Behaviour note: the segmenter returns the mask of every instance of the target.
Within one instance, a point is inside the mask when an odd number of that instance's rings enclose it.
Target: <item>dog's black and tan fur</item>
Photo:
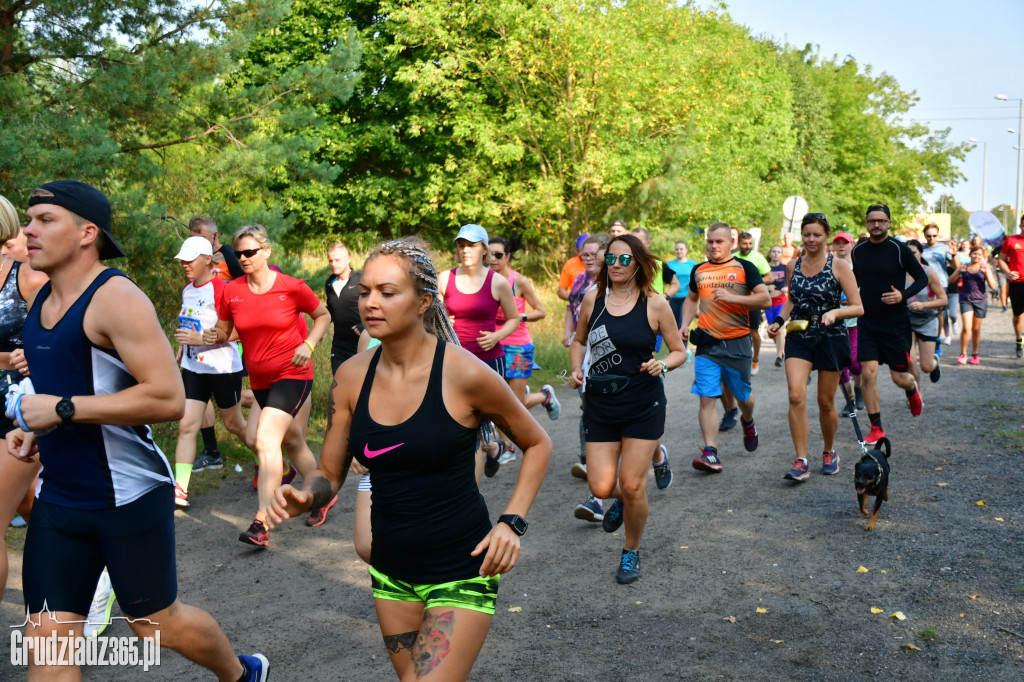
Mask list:
[[[872,494],[875,498],[874,507],[865,529],[869,531],[873,530],[882,502],[888,500],[888,487],[890,472],[888,460],[891,453],[891,445],[887,438],[882,438],[875,445],[873,449],[863,455],[855,467],[855,486],[861,513],[868,517],[867,504],[867,497]]]

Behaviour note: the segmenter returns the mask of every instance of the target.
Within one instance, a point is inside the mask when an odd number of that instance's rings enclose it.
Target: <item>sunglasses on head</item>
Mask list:
[[[824,213],[806,213],[803,219],[805,221],[809,219],[814,220],[828,220]]]
[[[241,250],[235,248],[234,253],[237,258],[252,258],[262,250],[262,247],[259,248],[247,249]]]
[[[614,265],[617,259],[621,266],[625,267],[629,266],[633,258],[632,254],[622,254],[616,257],[616,255],[608,253],[604,258],[606,265]]]

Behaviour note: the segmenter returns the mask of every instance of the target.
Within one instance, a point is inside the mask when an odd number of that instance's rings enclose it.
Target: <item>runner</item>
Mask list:
[[[460,347],[437,297],[438,282],[428,254],[403,242],[387,242],[366,260],[360,285],[360,312],[367,331],[382,342],[380,348],[357,356],[341,366],[331,392],[328,422],[319,467],[299,491],[286,484],[274,496],[271,520],[275,524],[327,503],[342,485],[353,455],[370,470],[373,482],[371,577],[377,615],[385,646],[398,677],[404,681],[432,674],[439,679],[466,680],[487,635],[494,613],[499,576],[516,566],[528,513],[550,462],[551,442],[501,378]],[[524,454],[517,483],[509,502],[494,527],[474,478],[477,430],[490,419],[513,438]]]
[[[21,381],[22,377],[15,363],[23,362],[22,330],[27,314],[26,296],[30,299],[46,280],[45,276],[16,258],[22,254],[24,239],[16,209],[5,197],[0,196],[0,242],[5,244],[4,258],[0,270],[0,401],[5,402],[6,388]],[[40,467],[38,461],[26,462],[8,454],[5,440],[0,445],[0,528],[4,533],[18,514],[30,521],[34,484]],[[4,535],[0,535],[0,600],[4,594],[8,571],[8,558]],[[0,434],[4,434],[16,428],[15,423],[0,412]]]
[[[801,220],[801,235],[804,252],[787,266],[790,297],[767,332],[774,337],[788,320],[807,322],[806,330],[792,332],[787,338],[785,350],[786,373],[789,397],[788,421],[796,455],[793,468],[783,476],[789,480],[804,481],[809,477],[807,386],[812,370],[817,372],[817,398],[823,446],[821,474],[828,475],[838,474],[840,458],[833,446],[839,418],[834,403],[840,377],[839,370],[850,363],[850,345],[846,326],[839,321],[860,315],[863,311],[853,271],[847,262],[828,253],[830,227],[826,215],[819,213],[808,213]],[[847,305],[843,306],[841,299],[845,293]]]
[[[585,265],[581,258],[581,252],[583,243],[590,235],[585,233],[579,236],[575,243],[576,255],[566,261],[561,269],[557,291],[558,297],[563,300],[568,300],[569,291],[575,278],[585,270]]]
[[[857,410],[864,409],[862,382],[862,373],[859,361],[857,345],[858,334],[856,317],[849,317],[843,320],[847,329],[850,345],[850,361],[848,366],[843,368],[840,375],[840,382],[845,388],[845,394],[850,396],[840,413],[841,417],[848,418],[854,416]],[[835,257],[843,260],[852,268],[852,260],[851,255],[854,238],[848,231],[841,231],[834,236],[832,246]],[[844,293],[842,297],[844,305],[848,303]],[[784,327],[781,333],[786,333]]]
[[[333,376],[341,364],[356,353],[361,329],[358,310],[358,299],[360,272],[351,268],[351,258],[347,246],[340,242],[334,242],[328,248],[328,261],[331,273],[325,284],[326,306],[331,318],[334,329],[331,351],[331,371]]]
[[[185,390],[185,416],[179,421],[178,437],[175,453],[175,505],[181,508],[189,508],[189,485],[196,456],[196,439],[208,403],[212,396],[216,401],[226,428],[253,450],[255,443],[246,441],[246,421],[241,412],[240,402],[243,380],[242,363],[235,344],[229,342],[211,346],[203,343],[202,330],[214,328],[218,321],[217,306],[226,285],[212,270],[212,248],[208,240],[198,236],[187,238],[176,256],[190,281],[183,290],[179,324],[174,336],[179,345],[178,358]]]
[[[961,329],[961,353],[957,361],[961,366],[968,363],[967,349],[970,341],[971,347],[970,365],[980,365],[980,358],[978,353],[981,336],[981,326],[987,312],[986,283],[991,290],[997,288],[997,281],[985,257],[986,249],[980,245],[971,247],[970,252],[971,262],[965,265],[960,263],[956,273],[962,283],[960,295]]]
[[[1017,359],[1024,357],[1024,216],[1022,216],[1018,228],[1018,234],[1007,236],[1004,241],[1001,250],[1003,257],[999,259],[998,265],[1008,278],[1008,296],[1011,304],[1013,324],[1016,338],[1015,351]]]
[[[938,337],[940,326],[939,313],[946,308],[947,303],[945,291],[945,266],[944,259],[940,270],[934,265],[935,261],[928,261],[924,254],[924,249],[919,241],[911,239],[906,243],[911,251],[924,267],[928,278],[928,286],[913,296],[908,304],[913,335],[911,350],[911,371],[920,386],[920,372],[927,372],[932,383],[938,382],[941,377],[940,361],[936,350],[940,341]]]
[[[751,233],[744,231],[738,236],[739,251],[735,257],[751,262],[759,272],[766,284],[773,279],[770,266],[762,254],[754,250],[754,239]],[[759,370],[758,366],[761,343],[760,327],[763,317],[761,310],[753,308],[749,312],[750,322],[750,334],[752,345],[752,353],[751,374],[756,375]]]
[[[629,229],[626,223],[622,219],[618,219],[613,222],[609,228],[610,237],[613,238],[624,235],[629,233]]]
[[[947,245],[939,241],[939,226],[934,222],[930,222],[923,230],[924,241],[923,250],[924,264],[930,264],[936,273],[941,276],[945,272],[946,262],[949,257]],[[946,309],[938,310],[939,330],[935,338],[941,337],[941,330],[945,328],[946,320]],[[937,354],[942,355],[941,345],[937,345]],[[941,339],[936,343],[941,344]]]
[[[667,300],[654,294],[650,281],[658,276],[657,261],[633,234],[612,238],[594,290],[585,294],[576,334],[570,352],[572,365],[571,384],[584,389],[584,411],[589,487],[595,498],[615,498],[603,517],[603,530],[614,533],[625,521],[625,544],[620,558],[617,582],[625,584],[634,582],[640,575],[639,545],[649,512],[646,490],[647,469],[658,448],[664,429],[666,403],[662,375],[685,363],[685,353]],[[655,338],[661,332],[670,351],[664,360],[653,359]],[[586,373],[583,366],[588,355],[590,360]]]
[[[874,204],[868,207],[865,220],[870,239],[856,244],[851,254],[865,312],[858,322],[858,356],[861,366],[865,401],[871,426],[866,442],[872,445],[885,435],[881,418],[881,401],[878,383],[879,363],[888,364],[893,383],[905,390],[912,415],[919,416],[923,408],[923,402],[909,365],[911,330],[907,301],[927,285],[928,280],[923,268],[905,244],[889,236],[891,217],[889,207],[883,204]],[[906,275],[912,276],[913,284],[906,285]]]
[[[587,266],[587,270],[576,278],[571,289],[565,323],[565,333],[563,344],[570,348],[575,337],[580,312],[585,295],[594,287],[596,279],[600,274],[607,245],[607,235],[591,235],[585,242],[581,255]],[[599,522],[603,520],[603,501],[590,493],[585,501],[576,505],[574,512],[575,518],[591,522]],[[587,480],[586,449],[586,439],[584,421],[579,419],[579,443],[580,449],[579,462],[574,462],[570,472],[573,477],[583,480]],[[583,394],[582,387],[577,388],[581,402],[580,409],[583,410]],[[583,370],[589,369],[586,362]]]
[[[527,381],[532,375],[534,365],[534,345],[527,323],[539,321],[546,316],[546,312],[531,280],[511,268],[510,262],[519,248],[518,238],[514,238],[510,241],[500,237],[489,238],[491,259],[490,268],[504,277],[511,287],[516,308],[521,323],[513,333],[500,342],[505,354],[505,379],[521,403],[528,409],[543,405],[551,420],[557,420],[560,414],[560,404],[551,385],[545,384],[539,393],[527,394]],[[516,458],[514,446],[510,442],[499,458],[501,465]],[[495,325],[501,328],[506,320],[503,311],[498,309]],[[532,309],[528,314],[525,310],[528,302]]]
[[[83,182],[64,180],[43,185],[31,193],[27,229],[30,263],[50,277],[31,302],[24,329],[25,350],[36,394],[23,394],[16,408],[17,415],[33,432],[16,429],[8,434],[8,447],[26,461],[39,452],[44,471],[25,545],[23,568],[28,637],[69,636],[84,618],[104,564],[130,626],[138,637],[154,637],[158,629],[162,645],[213,671],[220,680],[266,680],[268,663],[263,655],[237,656],[215,620],[205,611],[182,604],[177,596],[173,510],[173,479],[168,462],[154,442],[147,422],[179,420],[184,413],[184,392],[172,352],[149,299],[120,271],[104,267],[100,261],[125,255],[110,232],[111,207],[104,194]],[[81,675],[73,666],[44,672],[30,659],[29,678]],[[54,617],[42,618],[44,608]]]
[[[503,277],[494,277],[494,271],[488,267],[490,256],[487,231],[479,225],[467,224],[462,227],[454,240],[460,265],[439,275],[438,280],[439,291],[448,314],[454,318],[453,324],[461,346],[475,355],[501,376],[505,378],[505,354],[500,341],[510,335],[519,327],[521,320],[516,309],[512,289]],[[499,440],[488,442],[481,441],[485,476],[493,477],[499,469],[498,457],[505,451],[505,445]],[[506,318],[500,329],[496,325],[497,312],[501,308]]]
[[[769,325],[773,324],[788,299],[787,272],[787,265],[781,261],[782,253],[782,245],[775,245],[769,251],[769,262],[771,281],[766,281],[769,294],[771,298],[771,306],[765,312],[766,320]],[[778,330],[774,336],[774,340],[777,355],[774,366],[778,368],[783,366],[786,332],[784,324]]]
[[[219,319],[215,328],[203,330],[203,340],[208,344],[224,343],[236,329],[243,345],[253,394],[261,410],[256,428],[255,444],[259,461],[258,508],[252,524],[238,536],[241,542],[264,548],[269,544],[269,532],[266,516],[274,490],[281,484],[283,473],[282,448],[306,481],[317,465],[307,445],[305,437],[313,379],[312,353],[330,325],[330,314],[305,282],[272,270],[267,266],[272,250],[266,228],[256,223],[239,227],[231,242],[247,276],[229,282],[217,306]],[[298,326],[305,312],[315,324],[305,340]],[[307,525],[321,525],[334,501],[319,514],[307,520]]]
[[[782,255],[780,259],[782,263],[787,265],[792,260],[799,254],[799,249],[792,244],[792,236],[788,230],[782,233]]]
[[[697,347],[692,392],[700,397],[699,422],[704,444],[701,454],[691,462],[694,468],[712,473],[721,472],[722,466],[717,447],[716,399],[723,394],[723,383],[738,401],[744,435],[744,447],[750,453],[758,448],[758,436],[753,416],[755,404],[750,385],[751,351],[749,315],[751,309],[770,307],[770,297],[761,275],[749,261],[735,258],[729,251],[729,226],[725,223],[715,223],[706,232],[707,260],[696,267],[691,275],[690,290],[685,307],[681,332]],[[688,325],[698,315],[698,327],[691,332]]]

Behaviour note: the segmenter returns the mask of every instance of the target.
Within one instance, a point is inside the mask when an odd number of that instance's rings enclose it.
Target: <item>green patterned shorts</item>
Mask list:
[[[412,602],[423,602],[425,609],[440,607],[453,607],[471,610],[493,615],[495,611],[495,605],[500,576],[480,577],[437,584],[419,584],[406,582],[388,577],[371,566],[370,571],[374,598],[379,599]]]

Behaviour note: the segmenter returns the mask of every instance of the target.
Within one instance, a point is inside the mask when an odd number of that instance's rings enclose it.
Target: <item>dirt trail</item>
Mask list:
[[[1024,410],[1020,396],[1024,362],[1014,359],[1009,314],[994,311],[986,321],[982,366],[955,366],[956,346],[945,346],[943,381],[925,386],[924,416],[912,420],[900,391],[887,380],[882,383],[884,426],[894,446],[890,495],[874,532],[865,533],[852,484],[852,467],[859,456],[849,419],[840,422],[841,474],[796,485],[781,477],[792,461],[783,370],[771,367],[772,349],[766,344],[762,371],[754,379],[761,449],[745,454],[738,427],[719,442],[726,471],[716,476],[697,473],[688,464],[699,448],[695,398],[688,393],[693,371],[688,366],[668,376],[669,418],[665,440],[676,475],[672,488],[661,493],[650,480],[651,515],[642,546],[642,578],[629,587],[614,581],[621,540],[571,516],[574,505],[585,498],[587,486],[567,473],[577,451],[578,399],[562,389],[563,417],[556,423],[537,413],[555,442],[554,462],[532,513],[520,565],[503,579],[494,624],[471,678],[476,680],[719,679],[752,680],[966,679],[1019,680],[1024,674],[1024,574],[1021,570],[1024,512],[1021,434]],[[240,652],[261,651],[269,657],[274,680],[386,680],[394,678],[377,629],[367,571],[352,549],[352,481],[324,527],[309,530],[300,520],[272,534],[270,551],[253,551],[234,539],[255,511],[250,471],[240,475],[226,469],[220,490],[197,498],[187,514],[177,512],[179,585],[183,601],[211,610]],[[210,680],[209,674],[166,651],[159,667],[143,677],[153,680]],[[481,484],[493,516],[506,503],[518,468],[514,463]],[[0,607],[0,622],[21,622],[20,553],[11,553],[11,584]],[[139,679],[141,671],[108,669],[85,670],[86,680]],[[815,408],[811,418],[811,454],[821,451]],[[21,680],[4,655],[0,678]],[[115,622],[107,634],[128,634],[127,625]],[[889,617],[900,610],[907,620]]]

